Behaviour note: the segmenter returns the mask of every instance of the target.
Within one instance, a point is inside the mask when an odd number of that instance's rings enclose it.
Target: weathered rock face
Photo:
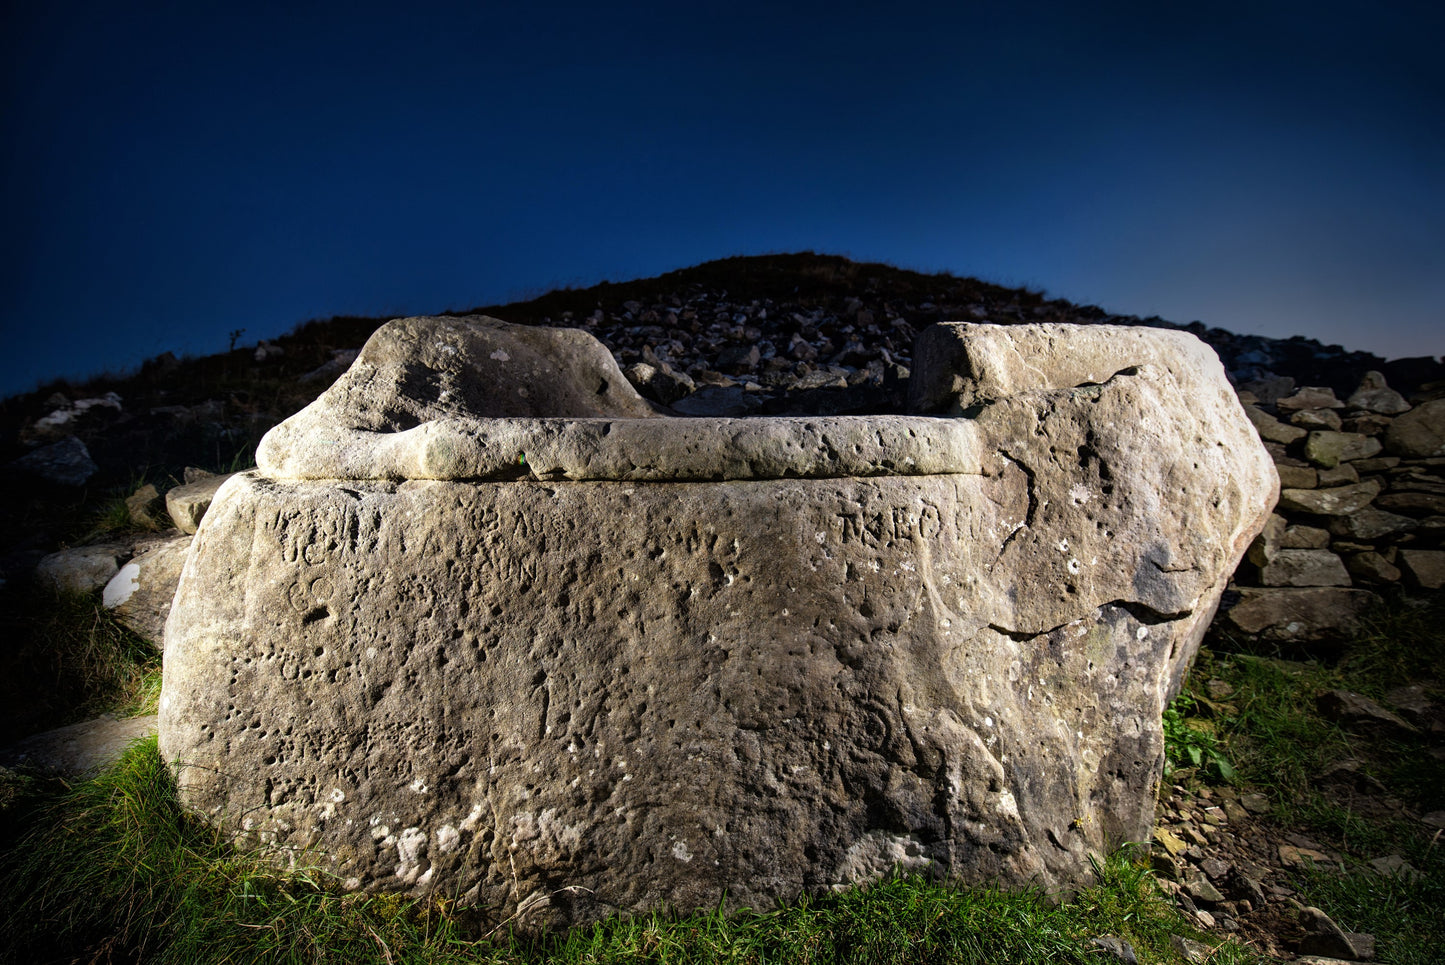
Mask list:
[[[655,413],[625,379],[609,351],[587,333],[574,329],[516,326],[485,317],[461,318],[443,317],[396,319],[374,333],[348,371],[309,406],[268,433],[257,450],[258,464],[270,473],[299,478],[417,478],[421,470],[403,457],[390,464],[389,442],[409,431],[464,416],[492,418],[525,417],[648,417]]]
[[[1438,399],[1425,403],[1394,420],[1385,434],[1385,443],[1392,454],[1418,458],[1425,458],[1445,456],[1445,400]]]
[[[1088,855],[1148,834],[1163,753],[1159,715],[1240,557],[1266,519],[1278,487],[1269,459],[1211,355],[1185,334],[1119,339],[1111,360],[1108,328],[956,326],[973,368],[995,372],[1019,358],[1038,375],[976,403],[975,418],[637,419],[619,381],[615,408],[576,419],[493,418],[456,383],[452,402],[388,421],[323,400],[262,447],[262,466],[223,485],[199,528],[167,628],[160,751],[178,764],[183,800],[246,841],[329,864],[354,887],[448,892],[526,921],[560,923],[661,906],[766,905],[776,898],[877,877],[899,866],[1013,884],[1063,885],[1088,878]],[[413,319],[376,337],[395,354],[412,338],[439,360],[454,337],[488,360],[513,328]],[[1072,363],[1087,353],[1101,361],[1101,378],[1079,378]],[[433,379],[397,356],[396,370],[422,385]],[[957,398],[940,389],[930,403],[948,412]]]
[[[0,750],[0,766],[37,769],[76,778],[90,777],[116,761],[132,741],[155,734],[157,725],[155,715],[120,719],[107,715],[92,720],[33,735]]]

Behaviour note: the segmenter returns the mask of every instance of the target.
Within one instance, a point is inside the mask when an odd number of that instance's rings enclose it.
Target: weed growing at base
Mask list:
[[[1040,893],[957,888],[916,877],[899,877],[837,895],[799,901],[764,913],[664,915],[617,919],[540,938],[493,934],[447,900],[348,895],[316,871],[281,875],[241,853],[183,812],[153,739],[134,744],[121,761],[102,776],[67,789],[27,789],[0,814],[25,827],[0,868],[0,944],[16,962],[128,959],[159,963],[270,962],[674,963],[1079,963],[1098,961],[1090,939],[1107,933],[1132,942],[1144,962],[1178,962],[1168,940],[1176,932],[1198,937],[1161,896],[1130,850],[1119,853],[1099,866],[1099,883],[1060,905]],[[1258,960],[1237,945],[1224,945],[1212,961],[1241,965]]]
[[[1223,748],[1212,722],[1193,716],[1198,700],[1186,692],[1179,694],[1163,712],[1162,721],[1166,750],[1165,778],[1185,768],[1192,768],[1227,782],[1235,778],[1235,769],[1223,752]]]

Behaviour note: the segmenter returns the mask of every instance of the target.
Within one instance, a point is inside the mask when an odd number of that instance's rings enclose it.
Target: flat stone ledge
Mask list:
[[[263,442],[257,458],[261,472],[278,479],[498,481],[525,479],[548,481],[702,481],[978,474],[982,471],[978,428],[968,420],[912,416],[865,416],[742,418],[544,418],[438,419],[404,431],[389,433],[313,426],[306,446]]]

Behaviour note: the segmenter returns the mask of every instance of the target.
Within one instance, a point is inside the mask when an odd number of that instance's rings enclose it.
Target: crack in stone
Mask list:
[[[994,564],[998,563],[1018,536],[1034,524],[1039,508],[1039,501],[1036,490],[1037,482],[1035,474],[1029,467],[1006,450],[1000,449],[1000,455],[1024,474],[1027,482],[1026,491],[1028,505],[1024,521],[1005,537],[994,560]]]
[[[1142,625],[1151,626],[1165,624],[1180,620],[1191,615],[1194,610],[1188,609],[1170,613],[1162,613],[1141,602],[1117,599],[1102,604],[1093,609],[1095,613],[1111,606],[1125,611]],[[987,623],[988,628],[1016,642],[1029,642],[1041,637],[1045,637],[1079,621],[1077,619],[1035,632],[1014,630],[997,623]]]

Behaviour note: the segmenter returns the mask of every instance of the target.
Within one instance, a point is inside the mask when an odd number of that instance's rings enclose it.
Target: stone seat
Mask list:
[[[1089,856],[1148,836],[1164,750],[1160,721],[1238,560],[1267,517],[1279,490],[1273,466],[1210,351],[1187,333],[1102,327],[940,325],[919,337],[910,416],[690,420],[659,415],[629,388],[607,351],[584,333],[448,318],[397,320],[379,330],[337,385],[262,441],[257,468],[224,484],[198,530],[168,621],[159,734],[186,804],[246,845],[335,871],[349,888],[447,894],[530,925],[582,922],[616,911],[752,906],[877,878],[900,868],[1010,886],[1070,887],[1090,877]]]

